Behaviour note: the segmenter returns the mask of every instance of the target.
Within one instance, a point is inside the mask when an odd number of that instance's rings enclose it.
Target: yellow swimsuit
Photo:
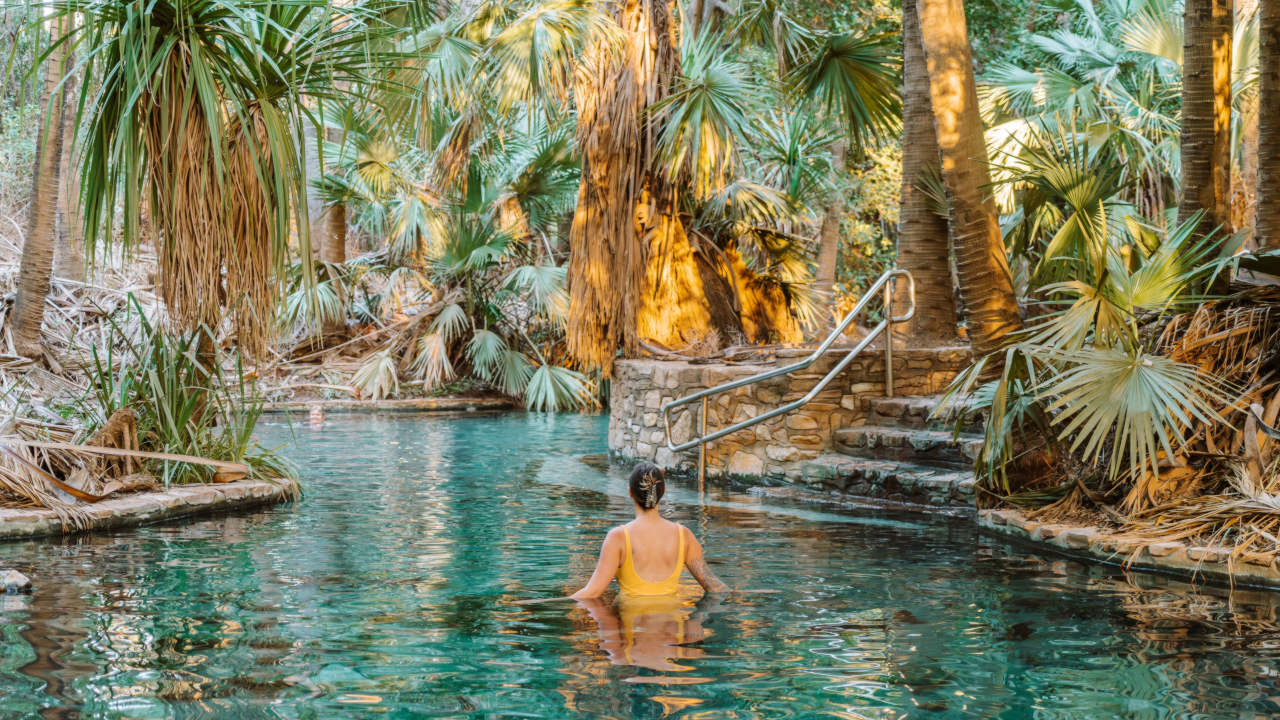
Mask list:
[[[616,577],[622,593],[629,596],[675,596],[679,588],[679,579],[684,566],[685,552],[684,529],[677,523],[678,539],[677,558],[674,569],[667,578],[659,581],[650,581],[641,577],[636,570],[633,561],[631,543],[628,529],[622,525],[626,548],[623,562],[617,573]]]

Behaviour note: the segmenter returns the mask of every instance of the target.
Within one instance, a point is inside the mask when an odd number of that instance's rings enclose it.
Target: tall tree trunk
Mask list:
[[[1258,128],[1258,99],[1256,92],[1239,99],[1239,128],[1238,152],[1233,153],[1233,167],[1231,181],[1231,192],[1228,204],[1232,227],[1238,230],[1247,230],[1252,233],[1256,223]],[[1234,7],[1233,31],[1248,19],[1255,16],[1258,8],[1258,0],[1236,0]],[[1234,70],[1244,59],[1235,52],[1234,45],[1238,38],[1233,37],[1232,65]],[[1251,236],[1246,244],[1250,250],[1257,246]]]
[[[989,195],[990,177],[962,0],[917,0],[917,9],[944,183],[948,194],[950,223],[954,237],[956,265],[968,333],[975,353],[983,356],[1001,348],[1022,325],[995,204]]]
[[[838,189],[831,193],[821,226],[819,243],[817,269],[814,286],[820,301],[824,303],[830,313],[834,308],[834,289],[840,242],[840,224],[845,204],[844,193]],[[832,145],[832,166],[834,171],[842,173],[846,170],[846,139],[840,138]]]
[[[732,313],[724,313],[719,301],[728,296],[705,284],[714,274],[704,274],[683,225],[678,200],[687,178],[670,179],[657,163],[655,146],[660,120],[648,109],[670,95],[672,79],[679,76],[678,33],[670,5],[642,0],[627,0],[616,5],[614,12],[622,38],[619,52],[598,44],[590,71],[577,77],[578,139],[584,154],[578,200],[570,233],[568,351],[578,365],[611,373],[618,347],[627,355],[637,354],[643,341],[674,347],[694,346],[705,350],[718,340],[738,341],[743,329]]]
[[[346,259],[347,225],[346,208],[342,202],[323,207],[317,226],[320,233],[319,251],[321,260],[326,263],[335,264],[343,264]],[[341,142],[342,131],[337,128],[327,128],[326,133],[327,140],[332,143]]]
[[[1184,19],[1184,49],[1181,142],[1182,190],[1179,202],[1178,219],[1180,224],[1201,210],[1206,212],[1201,226],[1206,230],[1217,225],[1230,232],[1229,208],[1231,155],[1230,149],[1232,6],[1230,0],[1186,0]]]
[[[903,0],[903,107],[902,180],[897,265],[911,272],[916,284],[916,313],[906,328],[908,337],[916,341],[947,343],[956,340],[957,321],[949,253],[949,231],[946,220],[936,213],[920,184],[923,179],[940,174],[939,157],[926,63],[921,42],[916,0]]]
[[[59,277],[80,280],[85,277],[85,257],[79,205],[80,175],[75,171],[74,158],[75,123],[76,107],[68,101],[63,107],[60,170],[60,187],[57,211],[57,241],[54,258],[54,274]],[[68,75],[64,97],[69,100],[76,97],[80,79],[79,75],[73,72]],[[76,60],[73,56],[68,59],[68,67],[74,66]]]
[[[1259,117],[1257,173],[1257,201],[1255,238],[1260,248],[1280,249],[1280,0],[1261,0],[1259,14],[1259,96],[1258,109]]]
[[[42,357],[44,353],[41,340],[43,318],[53,265],[56,214],[59,192],[59,172],[63,131],[62,118],[65,94],[61,80],[65,72],[66,44],[59,44],[48,55],[44,87],[45,113],[38,135],[36,157],[32,182],[32,200],[29,213],[12,322],[14,347],[17,353],[30,358]],[[64,32],[67,22],[65,17],[54,32],[60,35]]]
[[[317,228],[321,231],[320,258],[323,262],[333,264],[343,264],[346,259],[346,250],[347,230],[346,209],[344,203],[338,203],[324,206]]]

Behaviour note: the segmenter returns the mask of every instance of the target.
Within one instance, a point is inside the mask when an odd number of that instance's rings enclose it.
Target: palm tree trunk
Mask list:
[[[1257,188],[1257,201],[1255,237],[1259,248],[1280,249],[1280,0],[1261,0],[1259,14],[1259,53],[1258,70],[1259,74]]]
[[[1177,219],[1182,223],[1199,211],[1205,211],[1203,228],[1219,226],[1230,233],[1229,207],[1231,154],[1230,149],[1232,4],[1229,0],[1189,0],[1185,3],[1183,84],[1181,132],[1182,188]]]
[[[917,0],[917,10],[943,178],[948,195],[950,223],[953,233],[957,271],[968,333],[975,353],[985,355],[1001,348],[1022,324],[995,206],[987,191],[990,181],[986,148],[978,106],[975,80],[962,0]]]
[[[344,263],[346,258],[347,226],[346,209],[343,203],[324,206],[317,226],[321,235],[319,244],[320,258],[323,262],[336,265]],[[326,131],[327,139],[334,144],[341,141],[341,129],[329,127]]]
[[[821,301],[831,310],[834,306],[834,298],[833,294],[840,243],[840,223],[844,208],[844,195],[838,188],[831,194],[821,226],[817,266],[814,287]],[[846,142],[842,137],[832,145],[832,168],[838,172],[844,172],[846,168]]]
[[[320,257],[323,262],[333,264],[341,264],[345,262],[346,256],[347,223],[345,205],[341,203],[325,206],[322,212],[318,226],[321,231]]]
[[[57,211],[57,241],[54,258],[54,274],[59,277],[79,280],[84,278],[86,269],[82,230],[78,204],[80,187],[79,174],[74,171],[75,110],[64,106],[62,116],[62,130],[60,168],[60,187]],[[76,73],[69,73],[66,83],[65,98],[75,98],[80,78]],[[73,66],[75,61],[73,57],[68,60],[68,66]]]
[[[918,341],[955,342],[957,322],[949,254],[949,231],[946,220],[936,213],[920,184],[926,178],[940,174],[937,136],[935,130],[928,75],[920,36],[919,19],[915,0],[903,0],[903,163],[897,265],[911,272],[916,282],[916,314],[905,329],[909,338]]]
[[[29,213],[12,322],[14,347],[18,354],[31,358],[43,357],[44,352],[41,340],[43,318],[53,265],[56,214],[59,194],[59,172],[63,133],[64,87],[60,82],[65,72],[66,44],[59,44],[49,53],[43,95],[46,110],[37,140],[37,150],[32,183],[32,201]],[[64,27],[56,33],[61,36],[68,29]],[[65,17],[60,25],[66,26]]]

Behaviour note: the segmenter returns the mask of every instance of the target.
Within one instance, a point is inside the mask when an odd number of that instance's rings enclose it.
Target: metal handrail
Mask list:
[[[812,401],[817,394],[878,336],[893,324],[910,320],[915,314],[915,296],[914,279],[908,270],[893,268],[882,274],[841,322],[811,354],[801,361],[752,376],[699,391],[664,404],[662,409],[667,447],[676,453],[701,445],[704,451],[707,443],[796,409]],[[834,367],[803,397],[757,416],[707,434],[706,429],[707,399],[711,396],[807,368],[828,351],[837,338],[841,337],[852,322],[865,311],[872,299],[883,290],[885,317]],[[702,399],[701,436],[677,445],[672,441],[670,414],[673,409]],[[897,278],[905,278],[909,308],[903,316],[893,316],[893,286],[891,281]],[[892,396],[892,336],[885,343],[886,394]],[[705,455],[700,461],[700,471],[705,467]]]

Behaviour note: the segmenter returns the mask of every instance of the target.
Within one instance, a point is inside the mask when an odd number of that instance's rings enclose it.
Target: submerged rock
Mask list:
[[[32,585],[30,579],[18,571],[10,569],[0,573],[0,586],[5,594],[11,594],[30,593],[32,589]]]

